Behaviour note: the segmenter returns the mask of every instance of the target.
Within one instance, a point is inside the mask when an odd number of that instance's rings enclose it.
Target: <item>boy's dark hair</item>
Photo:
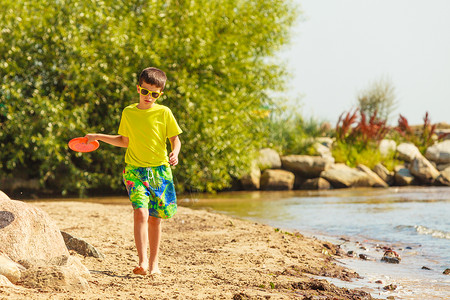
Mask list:
[[[161,70],[153,67],[148,67],[142,71],[139,77],[139,85],[142,85],[143,82],[153,85],[157,87],[161,88],[161,92],[164,89],[167,78],[166,74]]]

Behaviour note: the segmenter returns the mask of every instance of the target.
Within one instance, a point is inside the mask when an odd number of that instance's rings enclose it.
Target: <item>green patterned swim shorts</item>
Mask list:
[[[176,195],[173,180],[172,172],[170,167],[164,165],[156,167],[136,167],[128,164],[123,171],[123,181],[125,185],[131,202],[134,209],[141,208],[148,208],[150,216],[166,219],[171,217],[176,213],[177,209]]]

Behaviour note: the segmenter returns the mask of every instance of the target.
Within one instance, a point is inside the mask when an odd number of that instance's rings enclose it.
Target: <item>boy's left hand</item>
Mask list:
[[[178,163],[178,155],[173,152],[172,151],[169,155],[169,162],[172,166],[176,166]]]

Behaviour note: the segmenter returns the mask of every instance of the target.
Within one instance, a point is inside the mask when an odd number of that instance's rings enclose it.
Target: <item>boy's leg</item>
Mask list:
[[[156,217],[150,216],[148,220],[148,237],[149,241],[150,251],[149,270],[150,274],[156,274],[161,273],[159,269],[158,263],[158,259],[159,249],[161,237],[161,219]]]
[[[149,235],[147,224],[149,217],[148,209],[144,208],[138,208],[134,210],[134,237],[139,259],[139,267],[135,268],[133,271],[135,274],[144,275],[147,273],[148,265],[147,246],[148,248],[148,233]]]

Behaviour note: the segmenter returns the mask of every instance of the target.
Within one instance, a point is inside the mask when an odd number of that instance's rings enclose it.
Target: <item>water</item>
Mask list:
[[[441,273],[450,266],[450,187],[411,187],[405,188],[371,189],[350,189],[323,191],[257,192],[225,193],[196,199],[195,195],[180,199],[180,203],[197,208],[209,207],[218,212],[241,218],[263,223],[288,230],[294,230],[324,238],[342,246],[346,250],[353,250],[357,253],[365,253],[375,261],[366,261],[355,259],[342,259],[342,263],[355,270],[364,277],[358,284],[369,289],[375,297],[383,298],[392,295],[399,299],[450,299],[450,277]],[[388,264],[380,262],[383,251],[377,245],[392,247],[403,258],[399,265]],[[385,292],[382,287],[393,282],[398,286],[394,292]],[[377,280],[382,280],[383,284],[373,284]],[[424,265],[432,270],[423,270]],[[343,283],[334,282],[338,285]]]

